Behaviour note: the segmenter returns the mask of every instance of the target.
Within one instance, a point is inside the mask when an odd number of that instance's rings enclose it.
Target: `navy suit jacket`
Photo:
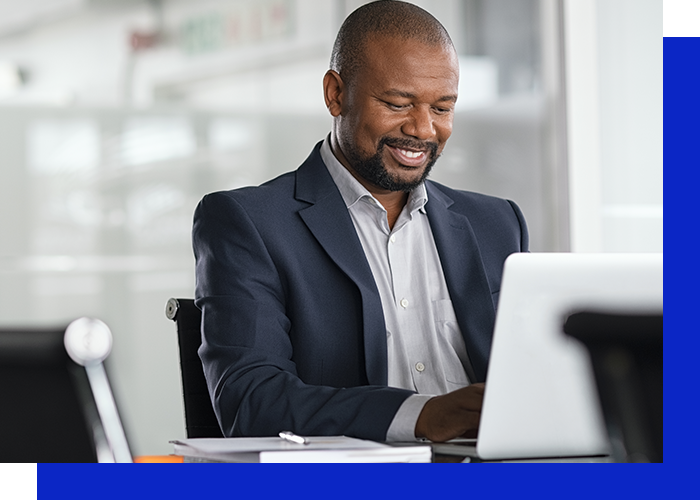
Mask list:
[[[344,201],[320,157],[320,142],[300,168],[260,186],[205,195],[194,215],[193,243],[196,260],[196,304],[202,311],[203,342],[200,351],[213,405],[225,436],[266,436],[288,429],[303,435],[345,435],[383,441],[394,414],[412,391],[387,387],[386,330],[379,293]],[[524,218],[514,202],[488,196],[454,190],[428,180],[426,209],[446,280],[474,373],[468,374],[473,382],[485,379],[504,260],[510,253],[527,251],[528,236]]]

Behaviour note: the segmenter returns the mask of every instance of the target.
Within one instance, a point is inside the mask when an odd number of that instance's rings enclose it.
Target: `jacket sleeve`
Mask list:
[[[507,200],[511,206],[516,216],[519,225],[520,233],[520,252],[529,252],[529,234],[525,218],[521,210],[516,203],[510,200]]]
[[[342,388],[307,384],[298,377],[290,333],[292,326],[286,310],[288,287],[283,285],[277,264],[268,251],[265,240],[242,204],[230,192],[209,194],[199,204],[194,214],[193,245],[196,262],[196,282],[195,303],[202,311],[202,345],[199,351],[215,412],[225,436],[265,436],[288,430],[304,435],[345,435],[382,441],[398,408],[412,392],[388,387],[366,386]]]

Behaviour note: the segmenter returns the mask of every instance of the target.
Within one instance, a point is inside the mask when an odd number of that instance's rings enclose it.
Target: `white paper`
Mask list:
[[[309,444],[294,444],[277,437],[243,438],[198,438],[171,441],[174,445],[176,454],[191,457],[225,461],[280,462],[431,462],[431,450],[429,446],[411,446],[393,447],[387,444],[341,436],[324,436],[322,437],[307,437]]]

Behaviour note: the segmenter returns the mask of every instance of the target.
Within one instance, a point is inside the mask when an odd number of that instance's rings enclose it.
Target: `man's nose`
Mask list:
[[[420,106],[412,109],[402,129],[405,134],[420,140],[427,140],[432,138],[436,135],[434,124],[434,118],[429,107],[424,107]]]

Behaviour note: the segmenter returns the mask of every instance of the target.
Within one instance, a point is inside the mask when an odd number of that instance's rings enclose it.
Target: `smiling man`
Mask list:
[[[288,430],[304,435],[345,435],[377,440],[406,441],[422,438],[441,441],[460,436],[473,436],[477,432],[503,262],[509,254],[527,250],[527,231],[522,213],[513,202],[449,188],[425,179],[451,136],[459,77],[458,58],[447,31],[431,14],[409,3],[383,0],[362,6],[346,19],[335,41],[330,68],[323,80],[325,101],[333,120],[332,130],[298,169],[258,187],[210,194],[200,202],[194,218],[193,242],[197,266],[196,304],[203,312],[201,355],[214,408],[225,436],[265,436]]]
[[[332,69],[325,74],[324,83],[326,105],[335,119],[331,139],[332,153],[365,188],[369,190],[388,211],[389,224],[392,228],[410,193],[425,180],[451,134],[455,103],[457,99],[459,73],[457,56],[446,32],[443,39],[431,42],[430,38],[402,39],[401,33],[368,33],[359,38],[358,33],[351,31],[344,33],[342,29],[331,61]],[[350,64],[351,72],[343,69],[349,57],[343,53],[343,47],[348,44],[362,47],[363,64]]]

